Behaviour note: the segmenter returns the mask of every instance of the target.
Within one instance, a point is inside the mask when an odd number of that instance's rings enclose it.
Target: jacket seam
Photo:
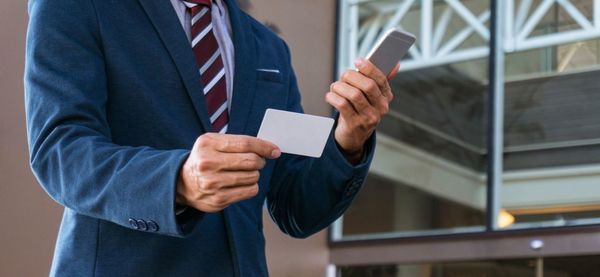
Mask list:
[[[92,276],[97,276],[96,271],[98,267],[97,268],[98,260],[99,247],[100,241],[100,220],[96,219],[96,238],[94,259],[94,263],[93,267]]]

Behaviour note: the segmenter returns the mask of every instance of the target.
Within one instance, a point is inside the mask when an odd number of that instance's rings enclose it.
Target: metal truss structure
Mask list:
[[[483,58],[489,56],[490,24],[490,1],[485,0],[475,1],[443,0],[403,0],[395,1],[373,0],[341,0],[341,17],[339,37],[340,48],[339,55],[339,69],[348,68],[355,57],[364,56],[387,29],[395,27],[403,28],[403,24],[407,24],[406,18],[411,15],[409,24],[418,25],[417,44],[410,49],[410,59],[403,61],[401,70],[408,70]],[[498,24],[502,24],[504,32],[502,36],[502,52],[507,53],[523,51],[576,42],[600,37],[600,0],[504,0],[503,10],[498,11]],[[540,34],[536,30],[544,18],[556,4],[562,17],[569,18],[569,28],[556,28],[556,30],[546,30]],[[464,22],[462,28],[448,28],[452,20],[456,21],[456,16]],[[488,5],[481,11],[474,11],[470,3]],[[474,35],[479,38],[474,40]]]

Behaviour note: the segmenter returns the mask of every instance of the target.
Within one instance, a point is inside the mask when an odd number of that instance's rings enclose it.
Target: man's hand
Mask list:
[[[190,155],[181,169],[177,186],[177,202],[205,212],[216,212],[224,209],[233,203],[254,197],[258,192],[259,170],[265,166],[265,158],[272,159],[278,158],[281,154],[279,148],[270,142],[247,136],[207,133],[197,138]]]
[[[358,163],[362,157],[366,140],[371,136],[381,119],[389,111],[389,104],[393,98],[392,92],[388,82],[398,71],[399,65],[396,66],[388,76],[385,75],[370,62],[364,59],[358,59],[354,62],[358,70],[348,70],[343,73],[341,80],[334,83],[330,86],[330,91],[326,95],[325,100],[340,112],[340,116],[335,131],[335,140],[345,153],[348,160],[353,163]]]

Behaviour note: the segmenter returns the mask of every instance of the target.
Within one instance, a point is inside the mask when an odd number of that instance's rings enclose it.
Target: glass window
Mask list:
[[[489,29],[490,1],[475,0],[449,4],[442,1],[408,1],[391,1],[375,0],[342,6],[342,28],[356,27],[341,32],[340,71],[349,68],[354,57],[366,55],[379,36],[392,27],[399,27],[417,35],[417,43],[401,63],[401,71],[391,82],[395,96],[389,113],[382,121],[378,129],[378,145],[370,176],[366,181],[363,189],[336,228],[337,238],[353,239],[368,237],[420,235],[483,231],[485,223],[487,112],[489,32],[475,29],[467,20],[476,20],[479,29]]]
[[[417,43],[401,63],[401,71],[391,82],[395,95],[389,115],[384,118],[378,129],[378,145],[370,176],[362,190],[343,218],[334,225],[333,240],[429,235],[511,229],[600,224],[600,80],[600,1],[582,0],[516,0],[498,1],[497,25],[504,29],[501,34],[490,32],[491,1],[487,0],[441,1],[427,0],[372,0],[368,1],[340,0],[338,72],[351,68],[353,58],[366,55],[382,33],[395,26],[416,34]],[[490,84],[504,84],[496,92],[504,100],[493,105],[499,110],[503,127],[493,138],[502,138],[502,145],[491,145],[500,151],[503,173],[497,168],[488,169],[488,132],[495,127],[489,124]],[[498,220],[486,230],[487,184],[487,173],[492,170],[500,188],[492,197]],[[491,54],[489,47],[492,35],[497,37],[500,46]],[[488,80],[490,65],[498,76],[496,80]],[[490,64],[490,55],[502,57],[501,62]]]
[[[600,81],[600,44],[599,35],[586,28],[593,23],[593,1],[585,0],[564,1],[569,5],[556,3],[544,6],[540,1],[534,1],[526,15],[514,27],[515,33],[523,33],[514,42],[512,52],[505,55],[504,128],[504,178],[501,197],[502,209],[500,217],[504,219],[502,228],[522,228],[600,223]],[[516,1],[515,11],[525,10],[525,1]],[[535,13],[543,15],[536,22]],[[533,26],[527,35],[527,25]]]

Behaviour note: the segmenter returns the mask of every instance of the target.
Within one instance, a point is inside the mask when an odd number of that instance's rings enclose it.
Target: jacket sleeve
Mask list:
[[[116,145],[112,141],[106,113],[107,97],[107,81],[99,28],[93,5],[89,0],[72,1],[32,0],[29,4],[30,21],[27,38],[25,78],[25,95],[30,164],[38,181],[52,198],[66,207],[84,215],[112,222],[130,228],[150,231],[171,236],[183,236],[190,224],[178,221],[175,215],[175,191],[179,169],[189,154],[188,149],[159,150],[148,147],[132,147]],[[138,225],[145,223],[156,224],[143,228]]]
[[[270,187],[267,197],[267,208],[272,218],[283,232],[293,237],[305,238],[327,227],[344,213],[359,190],[367,174],[374,154],[375,140],[375,134],[366,141],[364,158],[360,164],[353,166],[345,158],[334,139],[332,131],[321,157],[317,159],[313,158],[285,154],[277,160],[270,183]],[[294,72],[290,70],[290,80],[288,110],[295,112],[303,112],[300,96]],[[287,65],[291,68],[291,62]]]

